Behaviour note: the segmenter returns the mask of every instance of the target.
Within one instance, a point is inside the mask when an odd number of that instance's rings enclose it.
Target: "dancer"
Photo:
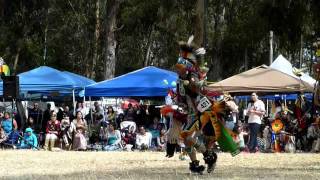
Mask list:
[[[162,108],[161,113],[167,116],[172,116],[172,126],[169,130],[168,139],[172,139],[169,135],[178,136],[185,144],[185,149],[191,160],[189,168],[192,172],[202,174],[205,169],[205,166],[199,164],[196,156],[196,152],[200,152],[204,155],[204,160],[207,165],[207,172],[210,173],[214,170],[217,159],[217,154],[213,151],[213,147],[216,141],[222,150],[231,152],[233,156],[238,154],[240,151],[230,135],[232,133],[225,129],[221,121],[224,113],[228,109],[224,101],[216,102],[210,98],[211,94],[205,89],[206,83],[206,75],[209,69],[206,64],[200,59],[205,53],[205,48],[198,48],[192,43],[193,39],[192,35],[187,42],[179,42],[180,54],[177,64],[175,65],[179,78],[177,82],[177,92],[172,96],[177,107],[178,108],[172,108],[175,106],[166,106]],[[173,150],[175,145],[175,141],[170,140],[167,146],[167,156],[173,156]],[[203,142],[199,140],[203,138]]]

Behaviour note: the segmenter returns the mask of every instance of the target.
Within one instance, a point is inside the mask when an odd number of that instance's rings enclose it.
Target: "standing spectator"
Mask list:
[[[29,116],[26,123],[24,130],[27,130],[25,129],[30,128],[34,130],[35,128],[34,119],[30,116]]]
[[[97,122],[102,123],[100,122],[104,119],[104,115],[102,107],[100,106],[98,102],[94,102],[94,104],[95,110],[93,115],[94,117],[95,123]]]
[[[252,93],[251,97],[253,101],[253,105],[248,108],[248,113],[249,117],[248,120],[250,132],[250,140],[248,146],[249,150],[251,153],[255,153],[256,151],[256,147],[258,146],[257,137],[258,132],[259,134],[260,128],[260,127],[263,115],[265,114],[265,107],[264,102],[258,99],[258,95],[256,93]]]
[[[225,101],[227,106],[229,109],[228,114],[227,112],[226,124],[226,128],[231,129],[229,130],[234,130],[235,125],[237,121],[238,106],[236,104],[230,94],[225,94],[224,97],[224,101]]]
[[[12,132],[18,129],[17,123],[16,122],[14,118],[13,120],[10,116],[10,113],[9,112],[5,112],[4,114],[4,118],[1,122],[1,126],[4,130],[5,134],[8,135]]]
[[[107,132],[107,144],[104,148],[104,150],[109,151],[113,151],[122,149],[121,148],[121,135],[119,130],[115,130],[115,124],[111,123],[112,124],[109,124]]]
[[[1,111],[0,114],[0,124],[3,119],[4,117],[4,115]]]
[[[116,112],[115,114],[114,110],[112,106],[108,106],[107,111],[107,119],[110,124],[115,124],[116,122]]]
[[[76,150],[86,150],[87,148],[87,142],[86,138],[87,124],[85,119],[83,119],[83,115],[81,111],[78,111],[76,114],[76,119],[74,119],[71,126],[74,133],[73,142],[73,149]]]
[[[128,104],[128,109],[126,111],[125,115],[125,119],[128,121],[134,121],[135,123],[135,118],[136,112],[135,112],[131,103]]]
[[[47,122],[46,132],[44,148],[45,150],[49,150],[52,151],[54,146],[55,146],[55,143],[58,138],[58,137],[60,130],[60,124],[58,120],[57,119],[57,114],[55,112],[51,112],[51,116],[50,121]]]
[[[42,123],[43,119],[43,113],[41,109],[40,110],[39,105],[38,103],[34,103],[33,106],[33,108],[28,110],[28,117],[30,116],[34,119],[35,123],[35,124],[39,125],[40,123],[40,125],[44,123]],[[46,123],[45,123],[43,127],[41,128],[43,128],[42,131],[45,131]],[[47,120],[49,120],[48,118]]]
[[[70,110],[69,106],[66,105],[64,106],[63,115],[70,118],[71,119],[73,119],[73,116],[71,111]]]
[[[145,122],[146,114],[144,109],[142,105],[139,106],[137,103],[133,108],[135,113],[134,119],[137,125],[140,126],[145,124]]]
[[[154,117],[153,122],[148,129],[152,136],[151,144],[151,148],[157,148],[159,145],[158,140],[160,136],[160,132],[161,128],[160,126],[158,117]]]
[[[85,108],[83,103],[82,102],[78,102],[76,106],[76,112],[73,113],[77,114],[75,113],[79,111],[82,113],[83,117],[84,117],[89,113],[87,109]]]
[[[51,118],[51,105],[49,102],[47,105],[47,109],[44,111],[42,123],[42,127],[41,131],[45,131],[47,124],[47,123]]]
[[[116,120],[117,129],[121,128],[120,127],[121,122],[123,122],[125,117],[124,118],[124,114],[122,113],[120,114],[119,114]]]
[[[147,150],[150,148],[151,144],[152,135],[148,132],[146,132],[145,128],[142,126],[139,127],[139,132],[136,136],[136,147],[137,149],[142,151]]]

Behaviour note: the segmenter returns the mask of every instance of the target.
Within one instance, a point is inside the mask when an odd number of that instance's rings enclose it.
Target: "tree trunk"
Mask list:
[[[213,18],[211,23],[213,24],[214,33],[216,37],[215,42],[213,42],[213,46],[212,57],[213,57],[210,64],[210,71],[208,77],[208,79],[219,80],[221,79],[222,72],[222,68],[221,68],[223,64],[221,60],[222,52],[221,54],[223,43],[224,33],[223,33],[226,27],[225,24],[225,17],[224,19],[225,13],[225,9],[224,4],[219,3],[219,4],[216,9],[220,11],[214,13]]]
[[[116,56],[116,52],[117,42],[115,36],[115,32],[117,24],[117,16],[119,8],[120,2],[120,0],[109,0],[107,3],[107,13],[106,21],[107,19],[106,28],[106,43],[105,60],[104,77],[105,79],[109,79],[113,78],[115,74]]]
[[[144,67],[148,66],[150,62],[150,60],[152,56],[152,49],[151,49],[153,45],[154,41],[153,43],[153,34],[154,26],[152,26],[150,31],[149,34],[147,41],[147,47],[146,45],[147,49],[144,63]]]
[[[194,34],[195,38],[194,39],[194,43],[198,45],[199,46],[204,46],[203,42],[204,32],[204,0],[197,0],[196,9],[195,25]]]
[[[98,59],[98,47],[100,35],[100,30],[101,32],[100,25],[100,0],[96,0],[96,9],[95,14],[96,18],[95,31],[94,35],[95,39],[94,46],[93,59],[92,57],[91,71],[89,77],[93,79],[95,78],[95,69]]]
[[[0,0],[0,17],[3,17],[4,16],[4,12],[5,4],[4,0]]]
[[[245,60],[244,65],[244,70],[247,71],[248,69],[248,55],[247,48],[248,50],[247,46],[245,49],[244,60]]]
[[[17,72],[17,67],[19,59],[21,49],[22,48],[18,47],[17,52],[15,56],[15,59],[13,67],[13,74],[14,76]]]
[[[301,34],[300,41],[300,45],[299,60],[299,68],[302,68],[303,62],[303,34]]]

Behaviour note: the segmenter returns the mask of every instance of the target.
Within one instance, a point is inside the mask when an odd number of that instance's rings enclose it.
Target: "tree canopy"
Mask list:
[[[195,34],[201,39],[201,45],[208,49],[205,58],[210,67],[209,80],[215,81],[243,71],[249,68],[263,64],[269,64],[269,31],[274,31],[274,58],[279,54],[283,54],[295,65],[302,65],[311,66],[313,50],[311,45],[320,35],[320,2],[315,0],[192,0],[95,0],[91,1],[81,0],[0,0],[0,55],[9,65],[14,73],[19,73],[39,66],[44,65],[81,74],[99,81],[137,69],[145,66],[152,65],[172,70],[178,56],[178,41],[187,40],[190,35]]]

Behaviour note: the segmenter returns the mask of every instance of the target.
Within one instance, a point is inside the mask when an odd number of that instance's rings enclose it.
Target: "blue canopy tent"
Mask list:
[[[47,96],[53,94],[55,94],[59,96],[70,95],[81,90],[86,86],[95,82],[89,79],[79,75],[65,71],[63,72],[46,66],[42,66],[23,73],[18,74],[19,78],[20,93],[21,95],[32,94],[41,94]],[[0,86],[3,87],[3,82],[1,82]],[[2,94],[2,87],[0,94]]]
[[[75,84],[74,83],[75,87],[81,88],[84,88],[89,85],[92,84],[96,83],[96,82],[90,79],[85,77],[71,72],[65,71],[62,72],[64,76],[69,78],[72,79],[72,80]]]
[[[151,66],[149,66],[144,68],[122,75],[112,79],[103,81],[95,84],[90,85],[85,88],[85,96],[96,97],[147,97],[166,96],[169,88],[174,88],[176,79],[177,80],[178,76],[176,73],[166,70],[158,68]]]

